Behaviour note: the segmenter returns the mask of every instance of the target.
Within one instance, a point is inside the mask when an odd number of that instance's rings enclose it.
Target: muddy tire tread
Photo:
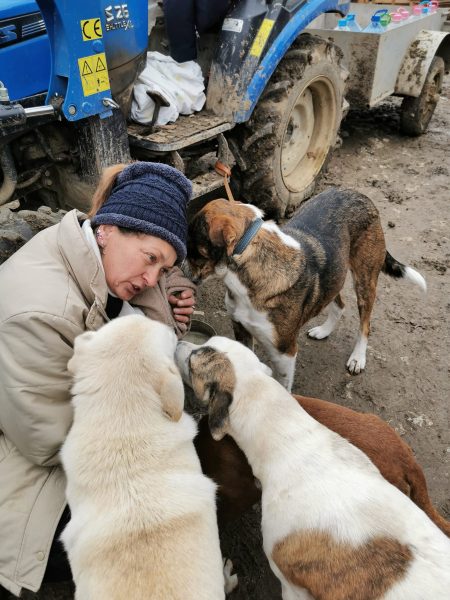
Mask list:
[[[342,52],[331,42],[309,34],[302,34],[295,42],[280,62],[255,109],[250,120],[243,128],[241,147],[245,147],[245,162],[250,166],[243,176],[243,191],[244,199],[257,205],[264,210],[267,217],[278,219],[285,217],[287,211],[292,212],[301,201],[312,195],[315,187],[315,182],[308,186],[295,206],[287,206],[276,191],[274,168],[274,152],[277,144],[281,144],[281,140],[277,139],[277,130],[283,116],[282,105],[287,98],[292,87],[302,78],[306,68],[311,62],[317,61],[317,56],[326,57],[339,69],[343,89],[346,76],[346,72],[342,65]],[[258,130],[264,128],[267,132],[267,125],[273,123],[273,130],[262,138],[254,137]],[[329,154],[335,144],[332,144]],[[328,155],[324,163],[328,161]]]

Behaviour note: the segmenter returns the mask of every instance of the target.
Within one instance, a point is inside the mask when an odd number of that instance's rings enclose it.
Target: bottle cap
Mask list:
[[[356,17],[357,16],[353,13],[348,13],[346,19],[347,17],[347,21],[354,21]]]
[[[383,27],[387,27],[390,24],[391,20],[391,16],[387,13],[380,16],[380,23]]]
[[[374,14],[371,19],[372,23],[379,23],[381,18],[382,17],[378,14]]]
[[[338,24],[339,27],[345,27],[347,24],[347,19],[345,18],[341,19],[339,19]]]

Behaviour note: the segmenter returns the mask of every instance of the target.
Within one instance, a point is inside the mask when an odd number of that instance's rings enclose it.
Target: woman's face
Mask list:
[[[99,235],[97,239],[102,253],[102,260],[107,284],[112,293],[121,299],[128,301],[148,287],[154,287],[162,275],[175,264],[177,256],[174,248],[167,242],[157,237],[151,235],[138,233],[134,234],[122,233],[116,225],[101,225],[98,230]]]

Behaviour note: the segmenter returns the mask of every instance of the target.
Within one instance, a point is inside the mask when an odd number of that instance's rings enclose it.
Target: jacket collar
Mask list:
[[[84,214],[74,209],[66,214],[61,221],[58,233],[58,245],[63,259],[71,276],[76,282],[88,304],[96,304],[104,310],[107,299],[107,286],[103,270],[94,251],[90,246],[83,233],[81,228],[80,221],[85,218]]]

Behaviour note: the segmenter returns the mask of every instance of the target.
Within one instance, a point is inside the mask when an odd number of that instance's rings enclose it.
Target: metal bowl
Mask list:
[[[208,341],[213,336],[217,335],[217,333],[212,326],[205,322],[195,319],[191,319],[191,325],[190,330],[183,338],[183,340],[193,343],[197,345],[201,345]]]

